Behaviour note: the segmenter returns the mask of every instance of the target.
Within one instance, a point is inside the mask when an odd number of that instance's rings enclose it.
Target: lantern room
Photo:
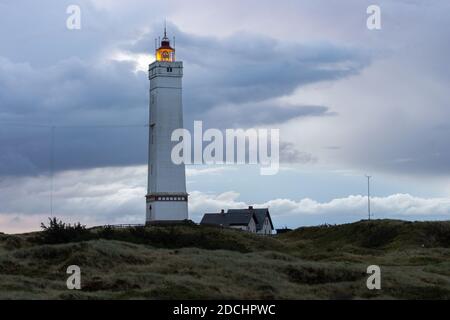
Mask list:
[[[170,46],[170,41],[167,36],[166,27],[164,31],[164,36],[161,41],[160,47],[156,49],[156,54],[155,54],[157,62],[158,61],[171,62],[175,62],[175,49]]]

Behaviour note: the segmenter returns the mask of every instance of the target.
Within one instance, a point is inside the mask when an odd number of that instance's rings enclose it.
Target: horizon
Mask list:
[[[449,220],[414,220],[416,221],[408,220],[382,218],[384,219],[362,219],[354,221],[341,223],[329,224],[327,223],[315,225],[310,225],[300,226],[292,228],[285,226],[278,228],[273,229],[276,230],[290,230],[295,231],[304,228],[313,228],[325,226],[330,227],[342,226],[347,225],[356,224],[366,222],[386,222],[388,221],[393,222],[412,223],[437,222],[435,223],[444,222],[449,222]],[[99,228],[110,227],[126,228],[141,227],[148,227],[143,224],[126,224],[104,225],[87,226],[80,224],[88,230]],[[41,226],[39,230],[33,230],[25,232],[19,233],[5,233],[0,231],[0,234],[11,235],[25,235],[42,232],[44,231]],[[75,224],[73,223],[68,223],[65,221],[59,220],[58,217],[48,217],[46,221],[41,221],[44,225],[48,226],[49,219],[55,218],[59,221],[65,223],[72,226]],[[186,220],[188,221],[183,221],[178,224],[175,224],[175,226],[184,226],[185,223],[193,222],[192,220]],[[248,232],[242,230],[236,229],[229,229],[239,232],[248,233]],[[204,227],[211,228],[215,228],[220,229],[219,227],[210,225]],[[194,222],[199,227],[203,225]],[[276,231],[272,236],[277,235]]]

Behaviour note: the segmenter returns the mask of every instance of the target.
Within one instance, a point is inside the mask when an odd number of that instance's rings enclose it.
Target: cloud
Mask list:
[[[76,58],[62,60],[51,66],[45,67],[34,67],[28,63],[15,63],[4,57],[0,57],[0,91],[2,120],[13,120],[25,116],[37,123],[44,121],[48,123],[52,120],[58,124],[71,124],[97,112],[106,112],[102,115],[104,120],[108,120],[110,112],[118,112],[126,108],[137,108],[147,101],[146,92],[148,85],[145,73],[134,73],[134,66],[131,62],[106,61],[101,64],[95,64]],[[96,120],[101,117],[97,116]]]
[[[450,198],[426,198],[414,197],[408,194],[394,194],[384,197],[375,197],[371,198],[371,203],[373,212],[378,218],[393,217],[408,217],[413,218],[416,216],[424,217],[429,216],[440,216],[443,218],[450,218]],[[318,215],[322,216],[333,215],[337,215],[362,216],[367,210],[367,197],[363,195],[354,195],[343,198],[334,199],[328,202],[321,203],[308,198],[297,201],[286,199],[279,199],[271,200],[260,205],[273,208],[275,215],[285,216],[294,215]]]
[[[140,57],[152,50],[142,47],[154,42],[148,38],[154,34],[149,32],[129,48],[131,60],[117,59],[116,55],[99,62],[95,59],[67,58],[45,66],[36,66],[26,62],[16,62],[0,56],[0,135],[0,148],[3,152],[0,158],[0,175],[17,175],[38,174],[49,170],[49,126],[56,125],[56,170],[142,164],[146,162],[146,143],[148,134],[144,128],[148,114],[148,80],[145,72],[135,71],[141,60],[133,61],[134,56]],[[209,128],[244,127],[275,124],[301,117],[321,117],[331,115],[326,106],[284,104],[277,101],[278,97],[290,93],[299,86],[320,81],[337,79],[357,73],[367,64],[367,57],[355,49],[326,44],[315,45],[299,44],[286,44],[265,36],[240,34],[238,44],[234,38],[219,39],[192,35],[177,30],[180,55],[185,61],[184,111],[186,128],[191,128],[194,120],[203,120]],[[200,54],[205,54],[208,58],[200,59]],[[268,59],[275,55],[280,58]],[[133,128],[140,125],[142,129]]]
[[[307,84],[344,78],[358,73],[370,63],[370,55],[359,48],[337,45],[325,42],[319,43],[291,43],[254,33],[243,32],[223,38],[196,35],[184,32],[174,25],[170,25],[171,32],[177,35],[177,56],[184,60],[185,96],[185,109],[190,111],[187,113],[188,121],[200,117],[204,120],[223,125],[245,125],[275,123],[285,121],[292,118],[311,115],[319,116],[327,112],[327,107],[319,106],[286,106],[278,104],[272,99],[290,94],[298,87]],[[152,52],[155,34],[149,32],[133,44],[123,46],[123,50],[136,53]]]
[[[231,170],[236,170],[236,168],[234,167],[218,166],[215,166],[211,167],[197,168],[191,167],[187,167],[186,170],[186,176],[189,177],[195,177],[205,175],[220,175],[227,172]]]
[[[82,170],[75,170],[58,173],[54,178],[53,215],[68,222],[80,222],[89,226],[109,224],[134,223],[145,223],[146,166],[134,166],[123,168],[112,167]],[[326,223],[344,223],[367,218],[367,198],[363,195],[354,195],[321,202],[308,198],[296,199],[276,198],[261,202],[244,201],[240,199],[240,193],[235,191],[217,192],[212,193],[194,190],[190,191],[189,208],[190,218],[197,222],[201,220],[202,215],[207,212],[217,212],[231,208],[244,208],[250,205],[269,208],[276,226],[280,227],[286,225],[293,227]],[[37,177],[8,178],[0,180],[0,232],[21,232],[39,229],[40,222],[45,222],[50,214],[50,191],[51,181],[49,176],[35,176]],[[409,194],[394,194],[384,197],[375,197],[371,199],[373,213],[375,218],[390,218],[412,220],[450,219],[450,197],[432,198],[416,197]],[[217,175],[219,180],[226,175],[227,170],[207,168],[195,171],[193,178],[203,174]]]
[[[148,80],[142,66],[153,57],[153,38],[161,33],[163,17],[168,17],[170,34],[177,35],[177,55],[185,63],[184,92],[185,125],[189,128],[194,120],[203,120],[206,127],[225,127],[274,126],[281,129],[281,161],[288,163],[314,163],[327,169],[362,171],[381,175],[386,172],[398,177],[427,178],[423,189],[441,195],[440,184],[431,179],[444,180],[450,175],[449,102],[450,66],[447,62],[450,50],[449,35],[449,20],[438,18],[450,8],[449,1],[401,1],[379,0],[382,11],[382,30],[371,32],[365,26],[367,2],[352,0],[333,4],[319,0],[273,2],[264,0],[245,2],[235,0],[219,3],[204,0],[149,2],[134,0],[130,3],[105,0],[77,0],[82,10],[82,31],[70,31],[65,28],[66,8],[72,1],[7,1],[1,1],[2,23],[0,49],[0,182],[23,186],[1,198],[0,211],[14,215],[4,221],[10,225],[48,212],[45,175],[50,169],[50,127],[41,125],[65,125],[55,129],[54,169],[59,177],[76,186],[78,178],[63,174],[107,167],[112,177],[117,170],[146,163],[148,131],[143,125],[148,121]],[[121,197],[106,187],[85,187],[91,194],[101,194],[103,189],[114,193],[104,202],[99,198],[92,202],[68,197],[62,212],[69,217],[83,217],[93,206],[95,224],[112,218],[108,200],[123,211],[127,211],[117,200]],[[301,224],[322,222],[318,216],[301,215]],[[142,210],[142,201],[137,198],[129,203],[130,212]],[[281,181],[266,188],[292,194]],[[217,190],[238,190],[217,178]],[[400,188],[404,192],[417,187],[405,182]],[[206,170],[190,174],[200,177],[215,172]],[[120,186],[121,193],[134,192],[126,186]],[[424,190],[425,199],[437,200]],[[134,126],[110,128],[111,124]],[[331,195],[330,191],[323,191],[323,199]],[[352,192],[343,185],[342,192]],[[323,220],[329,221],[326,210]]]
[[[319,160],[314,155],[298,150],[294,144],[289,142],[280,142],[280,160],[282,163],[293,164],[300,164],[315,163]]]
[[[248,128],[258,126],[270,126],[274,127],[278,124],[297,118],[304,117],[317,117],[332,116],[333,112],[329,112],[329,108],[324,106],[292,105],[284,105],[277,101],[265,101],[261,102],[236,104],[223,104],[215,106],[210,109],[205,111],[201,118],[206,120],[208,123],[212,123],[216,125],[220,128]]]
[[[199,1],[187,5],[180,1],[159,3],[136,1],[126,5],[107,1],[79,0],[82,11],[82,30],[73,33],[65,28],[66,8],[70,1],[32,1],[2,1],[3,18],[0,33],[0,121],[54,124],[98,124],[146,123],[148,109],[148,84],[145,72],[134,72],[153,53],[154,39],[162,30],[162,17],[169,16],[169,34],[177,36],[177,56],[185,62],[185,126],[190,127],[194,119],[204,120],[208,127],[278,125],[288,122],[297,130],[304,130],[310,144],[322,148],[330,144],[342,146],[341,151],[329,152],[330,159],[321,151],[298,148],[332,164],[411,174],[448,174],[448,111],[449,66],[446,61],[450,47],[441,40],[448,37],[448,20],[434,18],[449,9],[447,1],[436,1],[431,5],[421,1],[381,1],[383,28],[378,32],[368,31],[365,25],[367,3],[352,0],[332,5],[324,1],[294,1],[246,3],[231,1],[220,5]],[[100,132],[73,128],[59,137],[66,142],[60,151],[58,170],[114,165],[145,164],[146,132],[125,129]],[[19,131],[1,126],[0,131],[0,175],[40,174],[48,169],[48,132],[29,127]],[[120,61],[111,60],[117,54],[129,54],[130,60]],[[370,135],[372,153],[368,157],[365,144]],[[310,122],[313,129],[306,131],[304,121]],[[309,87],[316,85],[313,99]],[[402,120],[392,125],[388,124],[398,118]],[[412,159],[406,163],[395,159]],[[124,154],[114,152],[119,147]]]
[[[265,207],[269,208],[275,224],[279,227],[285,225],[294,226],[311,225],[325,223],[347,223],[367,218],[367,197],[363,195],[353,195],[343,198],[338,198],[325,202],[320,202],[307,198],[298,200],[279,198],[260,203],[246,203],[239,200],[239,193],[231,191],[219,194],[207,194],[200,192],[193,192],[190,215],[198,221],[205,212],[218,212],[222,209],[237,208],[245,208],[249,205],[256,207]],[[373,218],[378,219],[430,220],[436,219],[445,220],[450,219],[450,198],[427,198],[415,197],[409,194],[394,194],[384,197],[372,197],[371,201]]]
[[[111,61],[98,65],[93,65],[77,58],[61,61],[54,66],[35,68],[25,63],[14,63],[4,58],[0,58],[0,151],[0,175],[12,175],[39,174],[49,170],[50,145],[51,143],[50,126],[55,125],[55,170],[97,167],[112,165],[125,165],[145,163],[148,131],[145,127],[148,115],[147,82],[145,73],[135,73],[133,65],[126,62]]]
[[[332,117],[313,117],[303,118],[280,125],[286,142],[291,142],[299,149],[317,156],[321,163],[330,163],[337,167],[351,167],[356,170],[404,175],[446,177],[450,176],[450,143],[448,126],[445,125],[450,116],[448,105],[448,88],[450,84],[434,74],[429,73],[425,76],[422,71],[415,69],[416,60],[400,55],[396,55],[375,62],[359,75],[326,85],[312,85],[301,89],[290,98],[301,103],[319,104],[327,105],[332,103],[338,116]],[[391,70],[390,76],[386,78],[387,70]],[[328,146],[339,146],[339,148],[325,148]],[[309,137],[300,140],[299,137]]]
[[[31,177],[13,177],[0,180],[0,215],[28,219],[45,218],[53,215],[71,222],[78,221],[92,226],[110,223],[128,223],[143,222],[144,216],[139,213],[145,212],[145,202],[147,170],[146,166],[134,166],[136,167],[116,168],[112,167],[82,170],[70,170],[56,174],[53,179],[54,190],[53,195],[53,214],[50,208],[51,186],[51,178],[47,175],[42,175]],[[0,226],[7,229],[12,226]],[[35,225],[35,230],[39,225]]]

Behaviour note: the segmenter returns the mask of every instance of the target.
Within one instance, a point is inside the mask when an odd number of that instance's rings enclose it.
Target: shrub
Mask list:
[[[114,239],[115,233],[115,231],[113,227],[108,225],[103,227],[102,227],[98,233],[98,237],[104,239],[109,240]]]
[[[48,244],[57,244],[75,242],[84,241],[90,239],[90,233],[85,226],[78,223],[73,225],[65,223],[55,217],[53,218],[49,218],[49,224],[47,225],[41,222],[41,227],[43,231],[40,235],[40,242]]]

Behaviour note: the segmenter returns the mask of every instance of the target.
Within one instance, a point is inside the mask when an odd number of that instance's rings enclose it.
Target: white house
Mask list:
[[[225,213],[223,209],[221,213],[206,213],[199,224],[206,225],[211,225],[238,229],[254,233],[268,235],[272,234],[273,225],[268,208],[254,209],[251,205],[246,209],[230,209]]]

